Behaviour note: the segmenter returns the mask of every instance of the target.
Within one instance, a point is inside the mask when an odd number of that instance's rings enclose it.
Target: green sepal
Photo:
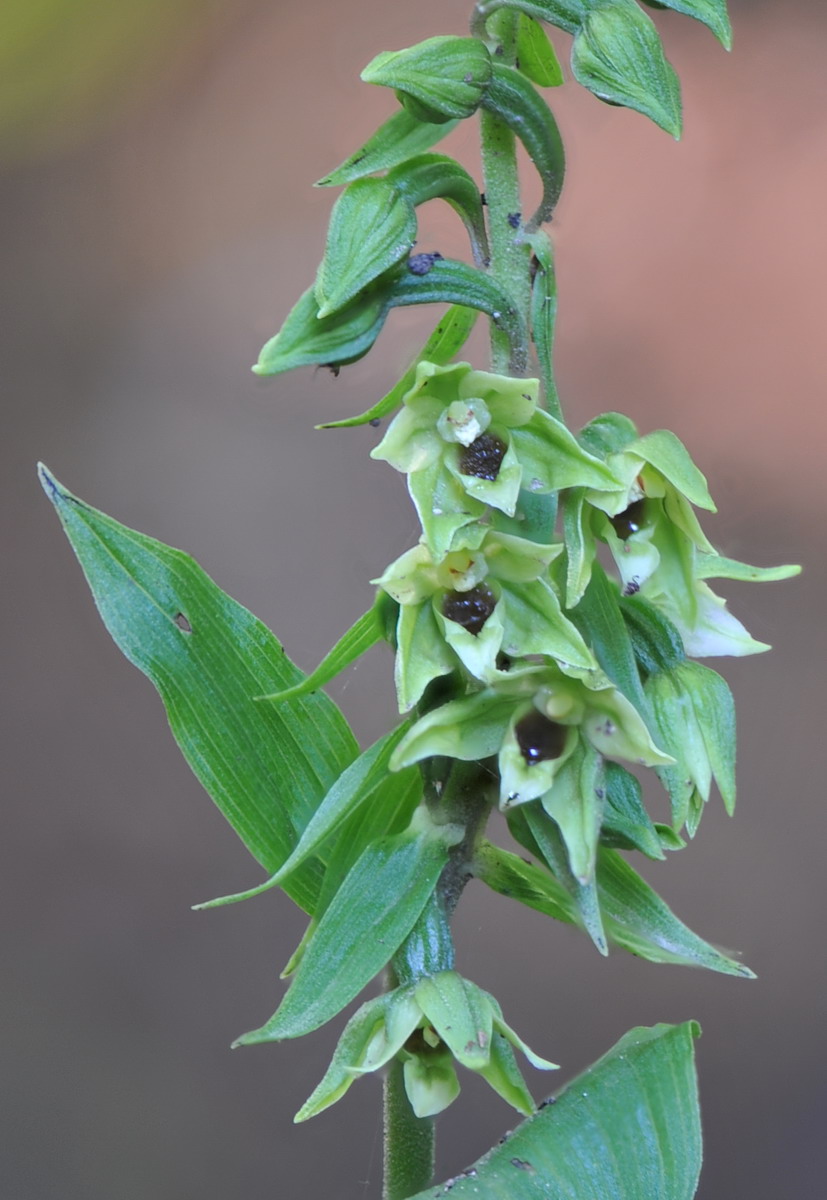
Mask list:
[[[73,496],[40,466],[40,478],[86,575],[105,626],[126,657],[149,677],[161,695],[174,736],[192,770],[246,846],[268,872],[277,870],[293,850],[301,833],[333,783],[358,753],[358,746],[337,706],[325,695],[315,695],[281,707],[254,703],[253,695],[295,685],[304,679],[273,635],[251,613],[220,590],[189,556],[124,526]],[[284,889],[306,912],[313,913],[321,884],[323,864],[314,860],[291,877]]]
[[[562,189],[565,171],[565,153],[557,124],[546,102],[526,77],[513,68],[499,64],[493,64],[490,84],[483,97],[483,106],[507,125],[522,143],[539,172],[543,187],[541,203],[526,225],[529,232],[536,229],[544,222],[550,220]]]
[[[368,410],[357,416],[318,425],[317,429],[337,428],[358,426],[377,421],[393,412],[402,402],[403,397],[415,383],[417,364],[424,360],[442,365],[450,361],[465,343],[479,314],[477,310],[454,304],[442,317],[425,344],[403,376],[385,396]]]
[[[193,906],[197,910],[218,907],[255,897],[277,886],[282,886],[284,881],[319,850],[344,822],[367,800],[386,778],[391,754],[406,731],[406,725],[401,725],[381,738],[349,765],[331,788],[307,824],[297,844],[285,862],[269,879],[250,889]]]
[[[586,489],[582,487],[568,489],[562,497],[563,529],[566,548],[566,566],[565,605],[567,609],[575,608],[580,602],[589,584],[596,551],[596,543],[591,531],[591,508],[585,501]]]
[[[668,430],[655,430],[629,443],[623,448],[626,453],[638,456],[653,467],[689,501],[694,505],[712,512],[718,511],[709,493],[706,478],[695,464],[683,444],[674,433]],[[687,535],[691,537],[691,532],[687,529]]]
[[[601,840],[604,845],[620,849],[636,849],[653,860],[662,860],[665,856],[658,828],[654,825],[642,802],[641,787],[639,781],[623,767],[616,763],[605,762],[606,798],[601,835]]]
[[[351,183],[338,198],[331,213],[324,256],[314,285],[315,297],[319,307],[317,319],[322,320],[346,307],[369,285],[408,256],[416,241],[417,223],[414,206],[388,179],[364,178]]]
[[[366,1055],[371,1043],[383,1029],[388,1000],[387,996],[380,995],[364,1003],[349,1020],[338,1042],[328,1069],[321,1081],[294,1117],[294,1123],[300,1123],[317,1115],[338,1101],[361,1074],[360,1064]]]
[[[593,881],[598,840],[603,817],[605,790],[602,768],[603,758],[589,745],[581,741],[574,754],[564,763],[551,788],[541,799],[542,808],[558,825],[565,845],[572,874],[581,886],[586,887]]]
[[[362,81],[393,88],[404,108],[419,120],[437,123],[471,116],[479,106],[491,77],[491,61],[487,48],[478,39],[452,36],[438,36],[396,52],[383,52],[376,56],[361,73]]]
[[[434,302],[461,305],[483,311],[517,343],[523,336],[522,321],[505,294],[489,277],[464,263],[445,259],[436,261],[425,276],[417,276],[398,268],[377,282],[345,308],[326,318],[320,318],[313,288],[308,289],[290,312],[278,334],[266,343],[253,370],[255,374],[269,376],[307,365],[344,365],[363,357],[375,342],[392,307]]]
[[[519,13],[516,37],[516,64],[518,69],[535,84],[542,87],[556,87],[562,85],[564,81],[563,72],[554,48],[542,26],[533,18],[523,13]]]
[[[736,744],[735,707],[729,687],[720,675],[700,663],[686,661],[669,670],[653,675],[645,684],[657,727],[665,744],[678,763],[675,767],[662,768],[665,785],[676,808],[674,827],[679,831],[684,804],[691,803],[693,792],[697,791],[703,803],[708,800],[711,779],[714,778],[728,813],[732,815],[736,798],[735,775],[735,748]]]
[[[384,637],[375,605],[353,624],[328,653],[315,670],[298,684],[276,693],[255,697],[258,702],[283,702],[313,693],[333,679],[365,653]]]
[[[680,86],[674,70],[665,58],[660,38],[654,25],[633,0],[601,0],[597,6],[588,8],[583,23],[574,36],[571,61],[573,73],[578,82],[606,102],[631,108],[641,113],[678,139],[681,133],[681,109]]]
[[[596,488],[610,488],[616,485],[616,479],[609,467],[582,447],[563,423],[545,410],[537,409],[527,423],[514,428],[512,435],[514,450],[523,468],[523,488],[538,493],[558,490],[580,485]]]
[[[417,1193],[411,1200],[434,1200],[447,1194],[454,1200],[580,1200],[690,1200],[695,1195],[701,1167],[702,1146],[693,1042],[701,1031],[694,1021],[681,1025],[631,1029],[604,1058],[569,1083],[553,1102],[549,1101],[473,1165],[449,1181]]]
[[[509,827],[514,837],[544,861],[556,882],[563,886],[573,902],[577,923],[585,930],[600,953],[604,956],[608,954],[608,945],[600,911],[596,882],[593,877],[584,883],[577,879],[571,867],[570,855],[559,824],[545,809],[540,802],[522,806],[509,815]],[[533,842],[533,847],[525,836],[526,828]]]
[[[547,871],[513,853],[484,840],[476,849],[471,868],[473,875],[496,893],[512,899],[563,923],[578,925],[579,919],[575,903],[568,891]],[[509,825],[513,820],[524,819],[520,808],[509,813]],[[537,857],[541,857],[535,845],[530,849]]]
[[[634,654],[640,668],[648,674],[663,670],[669,670],[685,660],[686,656],[682,639],[677,629],[661,612],[657,607],[638,595],[621,596],[618,603],[628,631]]]
[[[428,684],[434,679],[450,673],[457,667],[457,659],[450,646],[446,643],[432,605],[428,603],[414,606],[401,605],[397,627],[397,650],[395,662],[395,683],[400,713],[409,712],[420,699]]]
[[[415,989],[416,999],[432,1026],[460,1063],[471,1070],[480,1070],[489,1057],[494,1015],[487,993],[452,970],[448,970],[419,980]]]
[[[408,476],[408,490],[417,511],[427,544],[436,561],[442,559],[450,550],[457,534],[467,526],[478,521],[485,514],[486,503],[467,494],[459,478],[445,468],[443,461],[439,459],[420,470],[412,471]]]
[[[452,158],[437,154],[423,154],[406,160],[388,173],[386,179],[415,207],[433,199],[442,199],[451,206],[463,222],[468,233],[475,262],[478,267],[486,267],[488,263],[488,242],[479,188],[476,182],[466,170]]]
[[[732,48],[732,29],[727,10],[726,0],[643,0],[648,6],[658,9],[670,9],[682,14],[692,17],[705,24],[728,51]]]
[[[491,1042],[489,1055],[485,1064],[478,1068],[479,1073],[504,1100],[523,1115],[527,1116],[534,1112],[535,1104],[518,1067],[514,1053],[506,1038],[500,1032],[495,1032]]]
[[[345,1007],[386,964],[415,923],[448,858],[447,842],[430,830],[387,837],[366,847],[322,916],[314,936],[305,951],[295,977],[277,1012],[264,1026],[237,1039],[236,1046],[299,1037],[323,1025]]]
[[[391,169],[408,158],[426,151],[445,137],[457,126],[457,121],[434,123],[422,122],[403,109],[389,118],[362,147],[350,156],[332,172],[317,182],[316,187],[340,186],[380,171]]]
[[[602,458],[625,450],[627,446],[638,438],[638,431],[632,420],[623,414],[612,412],[608,412],[599,415],[586,424],[580,432],[578,439],[590,452]]]
[[[720,555],[698,552],[695,559],[694,572],[695,578],[702,580],[718,578],[749,582],[772,582],[788,579],[799,575],[802,568],[798,565],[786,565],[765,568],[752,566]]]

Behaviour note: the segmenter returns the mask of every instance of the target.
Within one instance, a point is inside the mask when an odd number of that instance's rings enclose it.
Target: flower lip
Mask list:
[[[515,724],[514,733],[520,752],[528,765],[556,759],[565,751],[569,728],[548,718],[536,708],[533,708]]]
[[[461,474],[492,482],[497,479],[507,448],[506,443],[494,433],[486,432],[481,434],[472,442],[461,450],[458,457],[458,468]]]

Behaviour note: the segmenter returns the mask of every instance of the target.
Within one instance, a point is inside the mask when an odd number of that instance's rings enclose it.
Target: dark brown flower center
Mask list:
[[[618,537],[625,541],[633,534],[639,531],[644,522],[646,498],[641,498],[630,504],[625,510],[609,519]]]
[[[463,474],[491,481],[496,480],[507,448],[504,442],[494,434],[483,433],[467,446],[461,449],[459,457],[459,470]]]
[[[488,618],[492,613],[497,602],[497,598],[491,589],[481,584],[466,591],[451,591],[444,594],[442,605],[442,613],[446,618],[455,622],[475,636],[479,634]]]
[[[515,734],[519,748],[527,764],[530,765],[558,758],[564,751],[568,731],[567,727],[551,720],[535,709],[522,717],[515,727]]]

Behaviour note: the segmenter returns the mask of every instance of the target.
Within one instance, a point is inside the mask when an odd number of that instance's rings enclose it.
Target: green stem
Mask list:
[[[522,319],[526,340],[512,342],[507,333],[491,322],[491,361],[493,371],[515,375],[527,374],[529,359],[528,337],[530,297],[530,247],[522,240],[522,202],[520,194],[515,137],[509,128],[491,112],[482,109],[480,113],[481,151],[488,219],[490,254],[489,271],[509,297]],[[503,12],[494,18],[499,49],[498,60],[507,64],[513,62],[515,50],[515,14]]]
[[[418,1118],[413,1112],[405,1090],[402,1062],[395,1058],[389,1065],[383,1087],[384,1111],[384,1175],[383,1200],[403,1200],[428,1187],[433,1178],[435,1153],[435,1123],[433,1118]]]

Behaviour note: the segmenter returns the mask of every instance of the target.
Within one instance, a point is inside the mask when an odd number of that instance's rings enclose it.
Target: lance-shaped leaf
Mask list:
[[[638,595],[620,596],[619,606],[629,634],[635,658],[643,671],[648,674],[663,670],[669,670],[685,660],[685,650],[678,630],[656,607]]]
[[[519,822],[524,821],[538,853],[557,881],[562,884],[574,903],[577,922],[584,928],[601,954],[608,955],[608,946],[601,915],[596,883],[593,878],[584,883],[576,878],[570,866],[569,855],[560,827],[540,803],[526,805],[516,810],[508,822],[512,832],[522,843],[525,839]]]
[[[385,396],[368,410],[357,416],[315,426],[319,429],[357,426],[380,420],[398,408],[404,396],[414,386],[418,362],[429,361],[441,365],[449,362],[465,343],[479,314],[477,310],[454,304],[442,317],[425,344],[403,376]]]
[[[375,341],[385,321],[388,310],[387,292],[376,288],[359,297],[344,310],[320,320],[315,291],[312,286],[302,296],[288,315],[278,333],[265,344],[253,369],[256,375],[271,376],[302,366],[321,365],[339,366],[355,361],[367,353]]]
[[[613,848],[638,850],[653,860],[662,860],[665,856],[657,828],[653,823],[642,803],[641,788],[639,781],[619,764],[605,762],[606,784],[606,798],[601,835],[604,844]]]
[[[291,311],[278,334],[266,343],[253,370],[255,374],[271,376],[305,365],[340,365],[355,361],[367,353],[377,338],[392,307],[435,302],[460,305],[488,313],[496,325],[508,333],[513,343],[520,344],[525,332],[519,315],[498,285],[485,274],[463,263],[445,259],[434,262],[429,273],[420,276],[405,272],[384,277],[341,311],[320,320],[314,290],[310,287]]]
[[[339,640],[314,671],[299,683],[279,692],[255,698],[261,702],[284,702],[316,691],[337,676],[382,638],[382,630],[376,605],[359,618]]]
[[[493,14],[502,9],[518,12],[555,26],[571,34],[575,33],[583,20],[584,14],[592,0],[478,0],[471,21],[471,28],[474,35],[483,38],[487,36],[487,22]]]
[[[406,160],[385,177],[415,208],[431,199],[443,199],[453,208],[463,222],[468,232],[476,266],[488,266],[488,244],[479,187],[471,175],[452,158],[437,154],[424,154]]]
[[[703,940],[678,919],[661,897],[643,880],[617,851],[602,846],[598,852],[597,877],[601,908],[606,932],[611,941],[635,954],[657,963],[672,963],[697,967],[744,978],[755,978],[749,969]]]
[[[446,842],[428,830],[406,833],[377,841],[365,849],[325,912],[305,952],[292,983],[278,1011],[264,1026],[237,1039],[238,1045],[280,1040],[301,1036],[323,1025],[345,1007],[386,964],[416,922],[448,858]]]
[[[523,144],[539,173],[544,187],[540,204],[527,225],[529,232],[551,218],[562,188],[565,169],[565,158],[562,140],[555,120],[545,101],[526,77],[515,69],[494,63],[490,84],[483,97],[483,106],[506,124]]]
[[[701,1166],[701,1135],[693,1041],[700,1031],[695,1021],[676,1026],[661,1025],[630,1030],[613,1049],[524,1122],[500,1144],[450,1181],[450,1200],[624,1200],[690,1200],[695,1195]],[[420,1192],[411,1200],[436,1200],[448,1190],[447,1184]]]
[[[658,33],[650,18],[640,9],[634,0],[602,0],[599,4],[587,10],[584,21],[575,36],[572,48],[572,68],[575,78],[599,98],[610,103],[631,108],[647,116],[677,139],[681,133],[681,111],[680,88],[675,72],[665,57]]]
[[[315,186],[339,186],[378,172],[392,168],[412,156],[422,153],[444,138],[456,126],[457,121],[436,123],[422,122],[402,108],[386,121],[363,146],[348,158],[333,171],[318,182]]]
[[[271,873],[285,861],[324,796],[359,750],[338,708],[323,694],[280,707],[255,703],[253,696],[291,686],[303,680],[302,673],[290,662],[276,638],[248,611],[220,590],[188,555],[125,527],[74,497],[41,467],[40,477],[81,564],[106,627],[126,657],[148,676],[161,694],[173,734],[193,771],[255,858]],[[312,861],[291,877],[284,890],[306,911],[313,913],[321,882],[322,864]]]
[[[342,309],[370,284],[408,255],[416,240],[417,223],[414,208],[408,199],[386,179],[365,178],[350,184],[337,200],[331,214],[324,257],[318,271],[315,287],[315,296],[319,306],[317,319],[321,320]]]
[[[521,72],[534,83],[542,87],[554,87],[562,85],[564,81],[562,69],[553,46],[545,32],[537,21],[524,13],[519,13],[516,38],[516,65]]]
[[[479,106],[491,77],[491,60],[487,49],[478,39],[450,36],[438,36],[396,52],[383,52],[376,56],[360,74],[365,82],[394,88],[402,106],[418,120],[437,123],[471,116]]]
[[[726,49],[732,49],[732,31],[727,9],[726,0],[643,0],[651,7],[658,9],[670,9],[694,18],[703,23],[713,32]]]
[[[266,881],[248,890],[196,905],[196,910],[217,907],[254,897],[281,884],[294,872],[317,853],[332,834],[368,800],[386,779],[391,754],[405,732],[405,727],[401,726],[380,739],[350,764],[333,785],[307,824],[296,846],[281,867]]]
[[[551,242],[543,232],[539,231],[531,238],[535,270],[532,283],[530,317],[532,338],[536,347],[547,408],[553,416],[563,419],[553,369],[553,347],[557,314],[557,290]]]

